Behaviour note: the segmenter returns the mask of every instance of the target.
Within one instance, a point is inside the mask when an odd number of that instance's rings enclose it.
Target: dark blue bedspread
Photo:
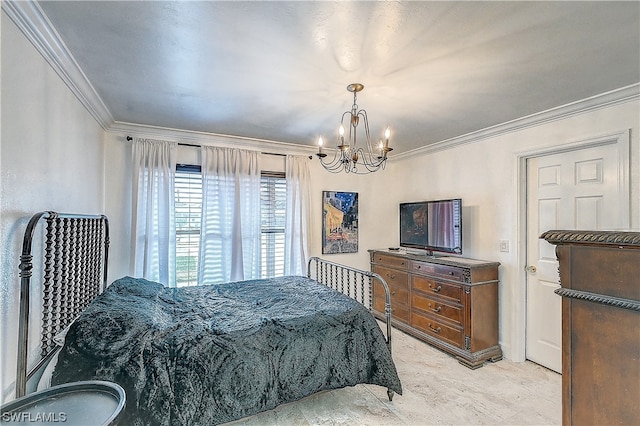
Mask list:
[[[127,399],[124,417],[120,423],[126,425],[207,425],[223,423],[271,409],[283,403],[297,400],[319,391],[365,383],[378,384],[401,394],[401,385],[383,335],[374,317],[360,303],[305,277],[289,277],[207,286],[173,289],[145,280],[126,277],[116,281],[90,305],[70,329],[52,378],[52,384],[83,380],[106,380],[119,383],[126,391]]]

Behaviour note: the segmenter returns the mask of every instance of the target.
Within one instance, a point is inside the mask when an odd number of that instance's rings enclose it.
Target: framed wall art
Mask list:
[[[322,254],[355,253],[358,251],[358,193],[352,192],[323,191],[322,198],[323,213],[322,226]]]

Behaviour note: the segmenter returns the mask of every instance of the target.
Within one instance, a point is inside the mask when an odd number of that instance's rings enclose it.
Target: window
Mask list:
[[[176,169],[174,194],[176,235],[176,285],[180,287],[197,285],[198,257],[200,238],[200,226],[202,210],[202,180],[200,166],[178,165]]]
[[[286,179],[284,173],[269,173],[263,172],[261,178],[261,247],[262,259],[261,274],[263,278],[280,276],[284,275],[285,237],[286,203]]]
[[[175,186],[176,260],[176,285],[180,287],[197,285],[198,257],[200,238],[200,226],[202,210],[202,180],[200,167],[191,165],[178,165],[176,169]],[[284,275],[284,252],[285,238],[284,233],[286,213],[286,179],[284,173],[272,172],[263,172],[261,179],[261,249],[262,255],[261,278],[280,276]]]

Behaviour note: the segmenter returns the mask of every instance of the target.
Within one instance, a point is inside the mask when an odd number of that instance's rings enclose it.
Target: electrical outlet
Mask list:
[[[500,252],[509,252],[509,240],[500,240]]]

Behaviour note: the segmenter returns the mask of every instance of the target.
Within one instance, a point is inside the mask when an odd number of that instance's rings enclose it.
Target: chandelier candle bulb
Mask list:
[[[349,146],[349,145],[344,143],[344,136],[345,130],[342,124],[341,124],[339,128],[339,139],[340,145],[339,143],[338,147],[341,151],[345,152],[348,150]]]
[[[322,151],[323,144],[323,140],[322,137],[319,137],[318,140],[318,152],[316,155],[320,158],[326,157],[326,153],[325,155]]]

